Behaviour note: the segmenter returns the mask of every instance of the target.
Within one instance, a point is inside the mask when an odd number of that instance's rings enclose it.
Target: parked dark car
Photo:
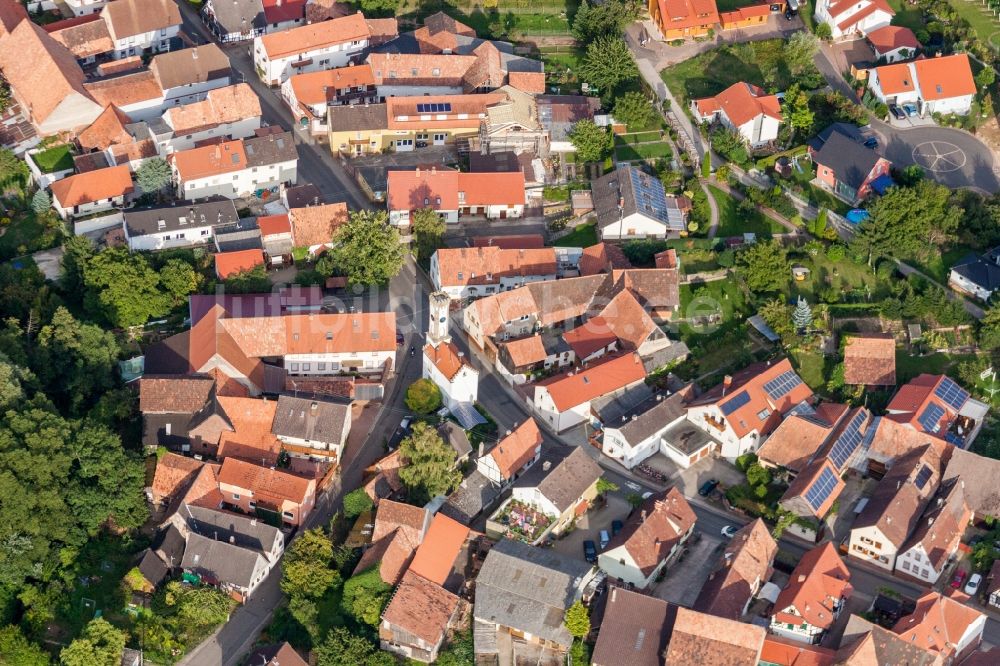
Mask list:
[[[719,484],[719,481],[715,479],[711,479],[702,484],[698,491],[698,494],[703,497],[706,497],[712,493],[716,488]]]
[[[403,333],[397,330],[396,335],[396,341],[397,347],[402,347],[405,343],[405,338]]]
[[[899,120],[902,120],[906,118],[906,114],[895,104],[889,104],[888,108],[893,117]]]
[[[864,146],[871,149],[874,149],[878,147],[878,141],[876,137],[870,137],[864,141]]]
[[[623,522],[620,520],[613,520],[611,525],[612,529],[612,536],[616,536],[623,528]]]
[[[584,540],[583,545],[584,553],[586,561],[592,563],[596,562],[597,558],[597,550],[595,542],[591,540]]]

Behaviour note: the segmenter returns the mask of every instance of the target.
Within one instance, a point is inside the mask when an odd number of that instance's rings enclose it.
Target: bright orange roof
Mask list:
[[[370,30],[362,14],[358,13],[262,36],[260,40],[266,53],[270,59],[283,58],[337,44],[358,40],[367,40],[370,35]]]
[[[291,225],[287,214],[281,214],[279,215],[273,215],[258,217],[257,221],[262,237],[266,237],[272,235],[287,234],[291,234]]]
[[[371,67],[367,63],[328,70],[300,74],[290,77],[289,82],[299,103],[310,105],[318,105],[327,103],[332,96],[332,90],[353,87],[374,85],[375,81]]]
[[[271,500],[286,501],[297,504],[303,504],[313,484],[311,480],[280,471],[245,462],[234,458],[226,458],[223,462],[218,474],[219,483],[247,490]]]
[[[964,53],[947,56],[921,59],[912,63],[920,89],[921,97],[926,101],[931,101],[975,94],[977,89],[972,73],[969,56]]]
[[[879,86],[885,95],[891,95],[914,91],[915,87],[914,77],[911,71],[908,63],[896,63],[875,68]]]
[[[438,268],[438,277],[442,286],[451,286],[497,284],[504,277],[556,275],[558,270],[556,256],[554,248],[521,249],[504,249],[494,246],[466,248],[441,248],[436,253],[436,261]]]
[[[257,266],[264,265],[264,258],[261,249],[249,249],[245,250],[219,253],[214,254],[215,260],[215,265],[217,277],[221,279],[225,279],[242,272],[253,269]]]
[[[503,344],[515,368],[541,362],[545,360],[547,355],[540,333],[535,335],[510,341]]]
[[[978,620],[983,614],[977,610],[951,598],[932,591],[917,600],[916,608],[912,614],[901,618],[891,630],[907,642],[938,653],[946,657],[953,655],[956,647],[970,625]]]
[[[617,337],[611,330],[606,320],[601,315],[590,318],[583,324],[567,331],[562,335],[563,339],[575,353],[579,360],[586,358],[598,350],[616,341]]]
[[[596,363],[574,373],[564,373],[536,383],[536,392],[542,388],[547,390],[556,408],[561,412],[599,397],[641,381],[647,376],[641,358],[634,354],[628,354]]]
[[[467,527],[443,514],[437,513],[433,519],[427,532],[412,561],[409,570],[439,585],[444,585],[462,548],[468,537],[470,531]]]
[[[871,0],[871,4],[868,5],[839,23],[837,27],[842,31],[846,30],[851,26],[857,25],[864,19],[881,10],[890,16],[894,16],[895,12],[890,7],[885,0]],[[848,4],[853,4],[853,0],[852,2]]]
[[[286,354],[364,352],[387,351],[395,350],[395,327],[396,321],[394,312],[287,315],[279,317],[262,317],[223,319],[218,322],[242,353],[251,358],[282,356]]]
[[[758,87],[745,82],[737,82],[712,98],[695,101],[701,113],[707,116],[718,110],[723,111],[735,126],[742,126],[760,115],[765,115],[780,121],[782,117],[778,98],[774,95],[766,95],[764,91]]]
[[[489,205],[525,205],[525,183],[523,171],[515,172],[489,173],[476,173],[460,172],[457,185],[460,194],[458,203],[463,204],[462,192],[464,194],[464,205],[476,206]]]
[[[424,354],[428,357],[447,380],[451,381],[461,369],[465,363],[459,350],[453,343],[439,343],[436,347],[430,344],[426,345],[424,349]]]
[[[118,197],[133,191],[133,186],[130,169],[126,164],[73,175],[54,182],[51,186],[53,196],[63,208],[67,208],[110,198]]]
[[[836,618],[833,607],[842,597],[849,597],[852,590],[850,583],[850,573],[832,542],[827,542],[806,552],[799,561],[792,574],[787,585],[779,595],[774,607],[776,621],[784,623],[800,624],[803,620],[816,627],[829,630]],[[789,607],[796,609],[796,614],[782,612]]]
[[[487,455],[493,459],[500,471],[502,478],[509,478],[534,457],[536,449],[542,444],[542,437],[536,422],[531,418],[529,418],[497,444]]]
[[[508,73],[508,79],[509,85],[524,92],[540,94],[545,92],[545,72],[518,72],[514,71]]]
[[[247,159],[242,139],[177,152],[172,155],[173,163],[182,180],[189,181],[242,170],[247,168]]]
[[[907,27],[889,25],[867,33],[866,37],[878,53],[884,54],[902,48],[917,49],[921,46],[913,31]]]
[[[386,102],[389,129],[435,128],[458,129],[463,128],[478,129],[488,107],[507,100],[507,96],[502,93],[486,93],[481,94],[449,95],[434,95],[415,97],[390,97]],[[417,105],[431,103],[450,104],[451,111],[438,113],[420,113]]]
[[[434,168],[408,171],[389,171],[387,181],[387,201],[390,210],[413,210],[428,207],[438,210],[456,210],[461,207],[470,206],[503,205],[512,206],[525,204],[525,184],[523,172],[485,173],[468,173]]]
[[[765,639],[760,657],[760,663],[776,664],[780,666],[829,666],[836,662],[836,652],[830,649],[768,634]]]
[[[714,0],[658,0],[663,26],[668,29],[674,30],[706,25],[713,25],[720,22],[718,11]]]

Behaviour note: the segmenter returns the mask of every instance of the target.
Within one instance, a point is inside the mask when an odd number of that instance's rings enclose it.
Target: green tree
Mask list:
[[[382,581],[379,566],[374,566],[350,578],[344,583],[341,603],[343,610],[361,624],[376,627],[380,621],[381,614],[388,602],[393,587]]]
[[[34,194],[31,201],[31,208],[36,214],[40,215],[49,211],[52,206],[52,200],[47,191],[43,189],[39,189]]]
[[[88,623],[80,636],[60,652],[60,662],[65,666],[120,666],[128,634],[118,629],[102,618],[96,618]]]
[[[160,284],[171,298],[175,307],[187,301],[189,295],[197,292],[199,284],[198,274],[190,263],[178,258],[171,258],[159,270]]]
[[[165,597],[166,605],[172,608],[181,622],[194,627],[205,628],[212,628],[227,621],[236,603],[224,593],[217,589],[205,586],[201,587],[190,587],[181,585],[178,581],[167,582]]]
[[[832,29],[829,24],[825,23],[820,23],[816,28],[815,33],[818,38],[825,40],[832,39]]]
[[[436,250],[442,246],[446,227],[443,217],[431,208],[417,209],[411,213],[412,232],[415,238],[417,251],[417,258],[422,261],[427,261]]]
[[[422,378],[414,382],[408,387],[405,398],[405,404],[412,411],[418,414],[429,414],[438,410],[442,404],[442,398],[440,389],[433,381],[428,378]]]
[[[282,566],[282,574],[281,587],[283,592],[290,597],[304,597],[317,600],[340,583],[339,573],[331,568],[333,553],[333,546],[329,537],[319,528],[305,531],[286,551]]]
[[[758,293],[779,291],[788,283],[790,266],[787,256],[787,251],[779,241],[770,241],[760,241],[741,251],[737,256],[737,271],[749,289],[753,292]]]
[[[454,636],[448,646],[440,652],[438,659],[435,663],[436,666],[469,666],[475,663],[475,655],[473,638],[473,634],[471,628],[467,628]]]
[[[16,156],[11,150],[4,148],[0,148],[0,192],[5,191],[9,189],[18,192],[23,192],[30,180],[30,172],[25,162]]]
[[[792,316],[792,321],[794,326],[797,331],[802,332],[806,331],[812,324],[813,316],[812,311],[807,301],[799,294],[796,306]]]
[[[598,88],[606,96],[610,95],[619,83],[638,77],[638,70],[627,45],[622,37],[614,35],[606,35],[597,38],[589,43],[583,59],[580,65],[580,70],[583,80]]]
[[[702,178],[709,178],[711,174],[711,151],[707,151],[702,155],[701,168],[701,174]]]
[[[1000,348],[1000,304],[995,303],[986,309],[984,316],[979,323],[978,341],[981,348],[988,350],[992,350]]]
[[[244,294],[269,293],[272,289],[272,284],[263,265],[259,265],[247,270],[244,270],[229,276],[224,280],[225,289],[227,293],[234,294]]]
[[[829,224],[828,217],[828,209],[821,207],[816,217],[807,222],[807,228],[809,232],[818,238],[829,240],[834,240],[837,236],[836,230]]]
[[[49,656],[42,648],[28,640],[17,625],[9,625],[0,629],[0,664],[8,664],[12,666],[48,666],[51,662]]]
[[[819,50],[820,45],[819,40],[815,35],[805,31],[795,32],[789,39],[782,53],[782,60],[788,67],[791,74],[797,79],[808,73],[815,71],[814,59]]]
[[[103,318],[113,326],[122,328],[142,325],[150,319],[166,314],[170,308],[170,298],[160,290],[159,277],[143,255],[120,248],[111,248],[95,254],[90,257],[84,270],[84,282],[87,290],[84,297],[84,305],[90,312]]]
[[[917,185],[925,176],[924,169],[919,165],[913,164],[905,167],[900,171],[897,177],[898,184],[904,187],[912,187]]]
[[[644,501],[641,494],[632,492],[634,493],[629,493],[626,499],[631,508],[635,509],[641,506]]]
[[[758,313],[771,328],[783,339],[789,339],[795,332],[792,326],[792,317],[793,313],[792,308],[785,303],[782,299],[776,298],[766,302],[759,308]]]
[[[635,9],[619,0],[610,0],[592,5],[583,0],[580,4],[572,23],[572,31],[579,44],[585,44],[601,36],[622,34],[625,26],[635,18]]]
[[[874,266],[876,260],[889,257],[900,259],[924,257],[955,237],[963,213],[954,203],[949,189],[933,181],[924,179],[920,181],[913,187],[894,187],[876,200],[869,209],[870,216],[859,225],[851,247],[855,253],[866,257],[870,266]]]
[[[604,159],[610,152],[613,142],[613,138],[606,129],[598,126],[592,120],[584,119],[575,123],[570,130],[568,135],[576,151],[577,157],[584,162],[598,162]]]
[[[88,236],[74,235],[67,238],[63,246],[64,252],[61,261],[62,274],[60,278],[60,286],[70,300],[79,301],[83,299],[85,291],[85,271],[87,265],[96,252],[95,244]]]
[[[985,88],[992,86],[996,79],[996,72],[992,66],[985,66],[979,73],[975,75],[975,81],[978,87]]]
[[[576,600],[565,612],[564,624],[572,636],[582,639],[588,635],[590,631],[590,626],[589,611],[580,600]]]
[[[37,384],[37,380],[30,370],[14,363],[0,351],[0,413],[16,406],[26,397],[26,387],[32,387]]]
[[[387,212],[362,210],[350,212],[349,220],[338,228],[334,236],[335,247],[327,253],[334,264],[347,278],[351,284],[370,285],[385,284],[399,272],[404,262],[404,251],[401,245],[398,231],[388,224]],[[324,272],[318,264],[317,269]]]
[[[792,130],[792,137],[797,136],[799,132],[806,134],[811,132],[815,119],[815,113],[810,109],[809,97],[797,84],[793,84],[786,91],[783,109],[783,114]]]
[[[620,489],[618,485],[602,477],[598,479],[596,486],[596,490],[599,495],[603,496],[610,492],[616,492]]]
[[[35,350],[36,365],[50,395],[59,396],[75,409],[87,404],[101,393],[113,387],[116,382],[116,364],[119,352],[119,347],[114,335],[95,325],[79,322],[65,307],[59,307],[53,315],[51,322],[40,329]]]
[[[364,488],[358,488],[344,495],[343,499],[344,509],[344,513],[347,518],[354,518],[374,508],[374,504],[371,498],[367,493]]]
[[[377,647],[363,637],[355,634],[343,627],[334,627],[328,633],[322,643],[316,646],[313,652],[317,666],[390,666],[396,662],[389,653],[377,651]]]
[[[166,187],[172,181],[172,176],[170,167],[164,159],[157,157],[145,160],[136,172],[136,182],[144,193],[153,193],[158,192]]]
[[[636,131],[644,129],[653,124],[656,112],[651,103],[643,94],[637,91],[629,91],[617,98],[614,105],[613,114],[615,120],[628,126],[629,131]]]
[[[770,471],[757,462],[756,462],[747,467],[746,474],[747,482],[752,486],[767,486],[772,480]]]
[[[793,524],[797,518],[795,514],[789,511],[778,508],[778,518],[774,527],[771,533],[773,539],[778,540],[782,537],[785,530]]]
[[[408,489],[410,501],[419,505],[438,495],[448,495],[462,480],[462,473],[455,468],[456,456],[455,451],[445,442],[434,428],[423,422],[419,422],[414,425],[411,435],[402,441],[400,448],[400,454],[405,463],[399,470],[400,479]]]

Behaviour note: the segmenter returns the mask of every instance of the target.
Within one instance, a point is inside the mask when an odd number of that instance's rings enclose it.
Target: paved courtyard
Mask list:
[[[669,602],[689,608],[693,605],[704,583],[710,574],[723,547],[723,538],[719,535],[703,533],[696,543],[688,542],[686,554],[668,568],[665,578],[653,586],[652,595]]]
[[[592,510],[577,520],[576,527],[572,532],[555,542],[553,548],[561,553],[574,558],[584,559],[583,544],[584,540],[593,540],[600,553],[600,541],[599,534],[601,530],[607,530],[611,535],[611,524],[613,520],[625,520],[630,512],[631,508],[625,498],[631,489],[624,487],[607,495],[607,504],[600,509]]]

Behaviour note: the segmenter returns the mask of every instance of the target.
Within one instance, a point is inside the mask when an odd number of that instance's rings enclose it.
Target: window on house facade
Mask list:
[[[235,494],[235,492],[232,496],[233,499],[238,501],[241,498],[239,494]]]
[[[299,368],[299,364],[297,363],[291,363],[291,371],[294,372],[298,372]]]
[[[302,365],[302,369],[305,373],[306,372],[310,371],[311,365],[310,363],[303,363]]]

